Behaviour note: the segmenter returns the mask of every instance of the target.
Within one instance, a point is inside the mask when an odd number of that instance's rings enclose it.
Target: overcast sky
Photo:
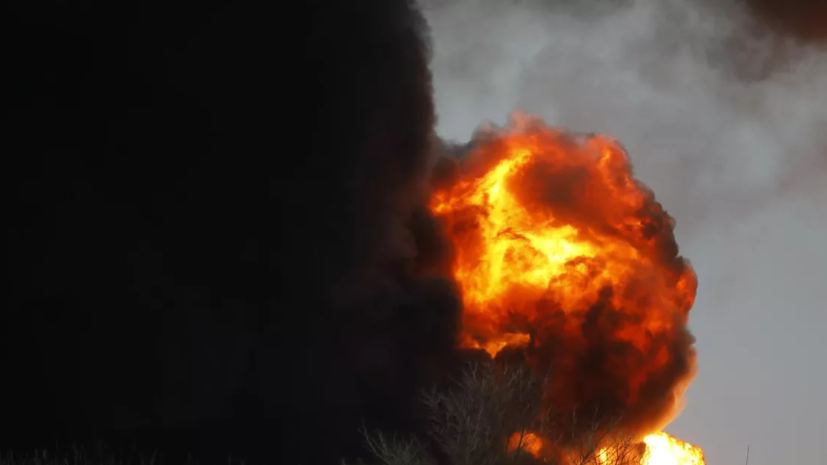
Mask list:
[[[599,0],[581,0],[581,7],[547,5],[567,2],[519,0],[424,0],[433,38],[433,66],[440,136],[465,141],[484,119],[502,124],[511,110],[521,109],[544,117],[549,124],[614,135],[627,147],[638,174],[676,219],[679,244],[699,274],[699,295],[689,321],[699,354],[699,374],[689,391],[687,408],[666,430],[705,449],[709,465],[743,464],[747,444],[751,444],[750,465],[827,464],[823,446],[827,433],[827,311],[823,294],[827,281],[827,51],[790,43],[767,35],[737,8],[701,6],[702,0],[637,0],[630,6],[604,11],[591,9]]]

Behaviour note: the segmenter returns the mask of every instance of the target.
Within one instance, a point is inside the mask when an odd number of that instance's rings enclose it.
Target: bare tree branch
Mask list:
[[[422,393],[421,400],[426,409],[429,423],[428,437],[451,465],[526,465],[540,462],[564,465],[639,465],[642,455],[640,443],[635,436],[620,429],[620,418],[605,418],[596,405],[586,417],[575,410],[563,429],[554,422],[555,417],[551,407],[544,407],[542,394],[550,381],[550,376],[539,377],[526,365],[499,365],[493,362],[469,364],[451,388],[443,391],[432,389]],[[378,432],[368,432],[363,429],[367,449],[380,465],[434,465],[438,462],[427,452],[427,448],[417,438],[401,439]],[[569,431],[565,437],[560,431]]]

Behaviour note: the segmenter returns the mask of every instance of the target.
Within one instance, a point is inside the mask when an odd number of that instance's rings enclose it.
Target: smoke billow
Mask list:
[[[440,135],[465,140],[482,118],[500,122],[515,107],[576,131],[594,131],[618,137],[633,155],[638,173],[682,223],[677,235],[689,234],[707,224],[723,224],[733,218],[743,218],[790,191],[797,191],[806,179],[823,172],[824,128],[827,123],[827,91],[822,80],[827,64],[823,46],[776,34],[737,3],[696,0],[669,0],[664,2],[637,1],[625,2],[520,2],[515,5],[492,2],[425,2],[425,11],[433,30],[435,46],[434,71]]]
[[[147,446],[194,453],[224,463],[229,453],[255,463],[332,463],[359,451],[361,424],[403,431],[411,429],[417,387],[439,376],[454,350],[459,305],[451,282],[440,275],[445,247],[425,206],[434,120],[426,24],[412,1],[317,2],[281,16],[261,7],[141,3],[140,7],[53,2],[35,7],[23,2],[9,6],[10,33],[17,47],[5,64],[14,80],[9,92],[6,150],[5,185],[13,188],[6,211],[9,285],[0,319],[3,378],[1,447],[46,447],[65,441],[140,439]]]
[[[331,463],[360,453],[359,425],[406,433],[417,430],[415,395],[420,387],[443,378],[457,359],[460,297],[449,274],[457,251],[427,207],[429,186],[450,185],[460,174],[456,164],[442,160],[431,174],[435,151],[464,152],[464,146],[442,146],[436,135],[427,26],[413,1],[405,0],[318,1],[275,16],[269,8],[143,2],[135,7],[107,3],[17,2],[7,6],[8,57],[4,185],[11,187],[5,212],[8,288],[0,318],[0,359],[2,363],[0,447],[40,447],[99,438],[113,444],[129,440],[222,463],[230,453],[254,463]],[[590,1],[558,15],[550,4],[426,3],[437,41],[434,69],[442,132],[460,137],[483,118],[499,118],[520,107],[576,129],[612,133],[630,149],[640,173],[686,226],[749,209],[784,190],[784,182],[812,172],[827,96],[812,77],[827,65],[821,54],[747,27],[708,26],[716,7],[677,1],[623,4],[615,10]],[[677,185],[658,185],[669,173],[681,172]],[[546,94],[554,97],[553,112],[543,106]]]
[[[705,447],[710,462],[743,461],[744,444],[751,443],[765,461],[819,461],[822,454],[817,445],[825,409],[812,410],[827,378],[810,370],[825,347],[819,335],[825,321],[818,278],[825,258],[819,239],[827,228],[824,219],[827,107],[827,55],[819,31],[824,31],[820,2],[683,0],[603,2],[487,1],[424,1],[434,40],[434,75],[439,135],[465,141],[482,118],[500,123],[515,107],[539,116],[552,125],[613,135],[628,149],[637,177],[650,186],[677,221],[676,238],[698,271],[700,291],[690,326],[699,341],[700,373],[690,392],[691,406],[669,430]],[[798,341],[810,341],[803,353]]]

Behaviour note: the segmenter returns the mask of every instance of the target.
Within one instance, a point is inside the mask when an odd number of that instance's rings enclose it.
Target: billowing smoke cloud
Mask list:
[[[823,454],[818,445],[826,412],[817,395],[827,387],[823,373],[810,369],[825,349],[820,327],[827,323],[817,280],[827,255],[819,245],[827,229],[824,218],[827,105],[827,54],[819,41],[770,23],[787,15],[817,25],[819,2],[773,2],[773,12],[761,13],[745,6],[764,2],[686,0],[606,2],[549,2],[441,1],[425,1],[434,40],[434,75],[439,135],[465,141],[483,118],[500,123],[514,107],[542,117],[551,125],[614,135],[628,149],[637,177],[650,186],[678,223],[674,234],[698,271],[700,291],[690,326],[698,339],[700,373],[689,392],[689,406],[669,431],[704,446],[710,462],[742,462],[747,442],[753,444],[751,462],[818,461]]]
[[[140,7],[18,4],[9,10],[16,49],[5,65],[12,78],[5,143],[4,185],[13,188],[5,212],[7,269],[11,277],[0,318],[2,382],[0,446],[52,446],[58,441],[139,437],[149,446],[162,445],[225,463],[230,452],[253,463],[332,463],[359,450],[361,423],[405,432],[411,428],[416,387],[438,376],[454,350],[459,307],[450,281],[438,275],[445,248],[424,205],[434,120],[425,22],[410,0],[316,2],[280,17],[257,7],[173,6],[142,2]]]
[[[416,428],[413,397],[418,387],[440,377],[453,362],[459,305],[447,272],[453,249],[424,205],[435,121],[425,23],[410,0],[314,1],[304,9],[274,17],[266,7],[169,5],[146,1],[134,9],[113,5],[20,2],[7,8],[13,47],[4,64],[9,71],[4,185],[12,188],[5,211],[8,290],[0,314],[1,410],[0,446],[52,446],[58,440],[134,438],[226,463],[227,453],[281,463],[329,463],[358,452],[361,423],[403,432]],[[441,135],[464,140],[481,119],[498,119],[521,107],[577,130],[611,132],[630,149],[641,176],[685,226],[744,211],[781,191],[785,181],[811,174],[827,99],[817,80],[826,66],[822,56],[776,38],[766,38],[784,59],[765,60],[766,45],[755,46],[729,18],[711,26],[718,7],[675,2],[639,2],[607,12],[592,2],[558,15],[551,4],[425,2],[436,37],[434,70]]]
[[[519,108],[576,131],[595,131],[615,135],[633,154],[638,176],[646,181],[681,222],[678,236],[707,224],[750,214],[823,167],[824,130],[827,119],[827,91],[821,78],[827,69],[827,56],[814,44],[800,44],[787,37],[775,35],[736,3],[686,0],[650,1],[642,0],[627,2],[520,2],[515,5],[496,2],[425,2],[427,15],[434,31],[435,51],[434,69],[439,133],[445,137],[466,140],[481,118],[501,122],[512,109]]]

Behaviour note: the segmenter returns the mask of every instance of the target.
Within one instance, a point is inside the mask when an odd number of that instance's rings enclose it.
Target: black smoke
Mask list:
[[[9,51],[4,57],[4,90],[3,185],[11,189],[3,208],[7,283],[0,319],[0,448],[28,449],[101,439],[115,445],[136,440],[145,447],[161,447],[169,458],[191,451],[206,462],[225,462],[229,453],[255,463],[331,463],[361,453],[357,428],[363,424],[403,432],[416,429],[414,399],[418,387],[441,378],[453,360],[459,305],[445,271],[450,249],[423,205],[435,136],[426,24],[411,0],[324,0],[286,6],[264,3],[216,5],[200,2],[9,2],[4,13]]]

